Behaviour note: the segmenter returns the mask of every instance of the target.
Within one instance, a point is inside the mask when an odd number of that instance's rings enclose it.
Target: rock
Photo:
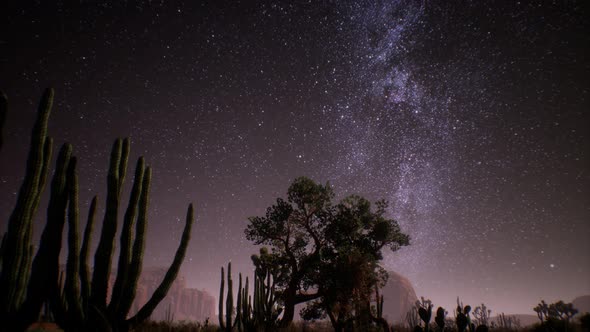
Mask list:
[[[384,298],[383,316],[390,324],[403,323],[407,314],[415,304],[418,299],[411,283],[408,279],[397,273],[392,271],[388,271],[389,276],[388,281],[384,288],[380,292]]]
[[[580,315],[584,313],[590,313],[590,295],[584,295],[586,296],[581,296],[576,298],[572,301],[573,307],[577,309],[578,311],[578,315]]]
[[[151,317],[152,320],[166,320],[168,309],[175,320],[197,321],[202,322],[209,318],[210,322],[214,320],[215,316],[216,301],[214,297],[205,291],[196,289],[186,288],[186,282],[184,277],[179,275],[171,287],[166,296],[155,309]],[[140,276],[135,299],[133,303],[128,317],[133,316],[150,298],[163,279],[167,270],[166,268],[144,268]],[[115,278],[114,273],[109,280],[109,295]]]

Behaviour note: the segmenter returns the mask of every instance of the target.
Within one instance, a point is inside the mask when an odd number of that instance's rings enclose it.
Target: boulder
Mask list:
[[[590,295],[584,295],[586,296],[581,296],[574,299],[572,302],[574,308],[577,309],[579,314],[590,313]]]
[[[205,291],[186,287],[186,282],[184,276],[178,275],[168,292],[166,296],[155,309],[151,317],[152,320],[166,320],[168,310],[174,320],[183,320],[204,322],[208,317],[211,322],[215,317],[215,310],[217,303],[214,297]],[[138,281],[136,296],[128,316],[131,317],[147,302],[163,279],[167,270],[166,268],[144,268]],[[113,273],[109,281],[109,293],[114,282],[115,276]]]
[[[380,291],[384,298],[383,316],[390,324],[401,323],[405,321],[405,316],[415,304],[418,299],[411,283],[407,278],[393,271],[388,271],[389,277],[387,283],[381,291]]]

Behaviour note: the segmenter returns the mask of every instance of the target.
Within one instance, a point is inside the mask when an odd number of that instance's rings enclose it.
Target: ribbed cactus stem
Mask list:
[[[124,155],[123,142],[121,139],[117,139],[114,144],[111,154],[110,165],[108,173],[107,194],[107,199],[105,215],[99,243],[95,255],[95,261],[92,281],[91,298],[92,302],[100,309],[106,307],[107,289],[111,268],[111,262],[115,235],[117,228],[118,209],[119,205],[121,188],[120,173],[122,170],[122,165],[126,163],[127,156]]]
[[[194,220],[194,209],[192,204],[190,204],[187,211],[186,221],[181,240],[173,261],[162,281],[152,296],[144,306],[140,309],[136,315],[128,320],[129,325],[133,327],[150,317],[157,306],[166,295],[172,284],[176,278],[179,270],[184,259],[191,235],[191,231]]]
[[[66,210],[68,198],[66,184],[67,169],[71,158],[72,146],[69,144],[63,144],[57,157],[57,166],[51,184],[51,193],[48,205],[47,214],[47,222],[41,236],[39,248],[32,263],[31,274],[31,279],[28,285],[27,294],[27,298],[25,302],[23,311],[27,317],[22,321],[28,321],[36,318],[42,306],[43,302],[49,298],[50,292],[54,288],[57,283],[59,274],[59,256],[61,248],[63,229],[66,219]]]
[[[237,325],[238,331],[242,332],[242,323],[241,319],[242,319],[241,313],[242,289],[242,275],[243,274],[239,273],[239,279],[237,295],[236,313],[235,324],[233,325]]]
[[[133,245],[133,250],[131,262],[129,266],[128,273],[125,281],[125,285],[122,290],[123,292],[117,314],[121,320],[125,319],[130,309],[136,294],[137,283],[141,272],[143,256],[145,244],[145,234],[147,226],[147,211],[149,199],[149,192],[151,184],[152,171],[150,167],[147,167],[144,172],[142,187],[138,203],[139,207],[137,223],[136,224],[135,237]]]
[[[120,249],[117,273],[117,277],[114,284],[111,297],[111,302],[109,305],[110,312],[114,312],[118,310],[119,305],[131,261],[132,228],[136,218],[139,206],[139,199],[142,189],[143,178],[145,169],[145,161],[143,157],[140,157],[137,162],[135,173],[134,181],[128,206],[125,215],[120,240]]]
[[[42,172],[48,170],[44,165],[46,159],[44,155],[46,146],[45,142],[47,138],[47,124],[53,101],[53,89],[46,89],[38,109],[37,116],[33,129],[25,176],[17,198],[17,202],[8,222],[7,236],[4,245],[4,254],[0,278],[0,294],[4,294],[0,298],[0,319],[4,319],[3,315],[15,312],[16,306],[20,271],[24,268],[28,259],[25,255],[30,243],[26,242],[26,234],[31,226],[31,222],[35,212],[35,201],[40,193],[40,180],[43,176]]]
[[[81,291],[82,303],[84,311],[87,312],[87,305],[89,300],[90,294],[90,281],[89,277],[90,275],[88,263],[88,258],[91,239],[95,218],[97,206],[97,196],[94,196],[91,202],[84,234],[82,245],[80,252],[80,273]]]
[[[36,196],[33,201],[32,205],[32,209],[33,213],[37,210],[42,194],[44,190],[49,171],[48,171],[52,156],[53,146],[53,138],[47,137],[45,141],[43,151],[44,149],[43,156],[43,164],[39,181],[37,187]],[[30,215],[31,223],[28,229],[32,229],[32,221],[33,215]]]
[[[223,316],[223,308],[224,290],[225,280],[224,269],[222,265],[221,270],[221,280],[220,289],[218,313],[219,324],[221,329],[224,330],[225,326]]]
[[[227,271],[227,276],[228,292],[226,302],[226,331],[231,332],[232,328],[232,324],[233,304],[233,283],[231,275],[231,262],[229,262],[228,265]]]
[[[65,295],[69,313],[70,319],[77,325],[84,321],[84,317],[82,304],[80,300],[80,286],[79,271],[80,267],[79,246],[79,234],[78,229],[79,219],[78,178],[76,170],[77,159],[72,157],[69,164],[67,174],[67,189],[69,197],[68,208],[68,256],[66,266]]]

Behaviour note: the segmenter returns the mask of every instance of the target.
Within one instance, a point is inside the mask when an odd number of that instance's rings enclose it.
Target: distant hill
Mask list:
[[[512,317],[516,319],[517,319],[520,324],[521,327],[524,327],[532,325],[536,323],[540,322],[538,317],[536,315],[522,314],[507,314],[504,316],[508,317]],[[490,322],[494,322],[498,324],[499,317],[498,316],[494,316],[490,318]]]
[[[572,301],[574,308],[576,308],[579,312],[579,314],[588,313],[590,313],[590,295],[584,295],[586,296],[581,296],[576,298]]]

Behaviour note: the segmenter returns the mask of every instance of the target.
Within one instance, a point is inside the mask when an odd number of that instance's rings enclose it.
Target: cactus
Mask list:
[[[218,311],[219,323],[221,330],[225,330],[225,326],[223,318],[223,306],[224,288],[225,278],[224,273],[224,269],[225,268],[221,267],[221,282],[220,287],[219,304]]]
[[[71,316],[72,325],[79,326],[85,320],[82,304],[80,300],[80,286],[79,269],[80,265],[79,246],[78,228],[79,218],[78,195],[78,178],[76,172],[76,158],[72,157],[68,166],[67,175],[67,195],[69,195],[68,212],[68,254],[66,270],[65,291],[69,312]]]
[[[91,301],[100,309],[106,308],[107,288],[108,280],[111,270],[111,264],[115,235],[117,228],[117,217],[122,184],[125,174],[129,151],[129,139],[125,140],[125,144],[121,139],[117,139],[113,147],[111,154],[111,160],[108,173],[106,209],[99,243],[95,255],[95,261],[92,282]]]
[[[436,312],[435,323],[436,323],[438,327],[440,332],[442,332],[444,331],[445,323],[445,316],[446,314],[444,308],[440,307],[439,306]]]
[[[82,304],[84,311],[88,311],[88,300],[90,296],[90,291],[91,287],[89,278],[90,274],[88,264],[88,256],[91,239],[91,235],[93,230],[97,204],[98,199],[97,196],[94,196],[91,202],[84,234],[82,245],[80,252],[80,269],[79,273],[80,277],[81,289]]]
[[[219,321],[221,329],[225,331],[231,332],[233,328],[237,323],[238,319],[233,320],[233,313],[234,309],[233,304],[233,284],[231,274],[231,262],[229,262],[227,268],[227,296],[225,300],[225,320],[224,317],[224,312],[223,305],[225,293],[224,292],[224,271],[222,266],[221,271],[221,280],[219,302]]]
[[[461,303],[458,297],[457,299],[456,320],[457,327],[459,332],[464,332],[469,326],[469,329],[473,332],[474,332],[474,326],[472,326],[470,317],[469,315],[471,310],[471,306],[468,305],[463,307],[462,301]]]
[[[126,331],[147,319],[165,296],[178,273],[186,252],[194,219],[193,205],[189,205],[186,221],[181,240],[173,261],[161,283],[152,296],[134,317],[126,319],[131,303],[134,298],[141,267],[147,223],[147,210],[151,172],[149,167],[144,170],[144,158],[139,158],[132,196],[126,212],[121,240],[122,245],[119,266],[123,273],[117,275],[118,287],[124,291],[112,297],[117,301],[106,304],[106,284],[109,276],[120,201],[121,188],[124,180],[129,152],[129,139],[115,141],[111,156],[108,181],[107,205],[100,240],[95,256],[95,266],[91,282],[87,262],[97,203],[96,196],[92,201],[81,249],[79,239],[78,180],[76,172],[76,158],[71,156],[72,148],[68,143],[63,145],[58,156],[56,170],[53,176],[47,214],[47,221],[42,233],[39,248],[33,260],[32,231],[32,222],[45,185],[52,148],[52,140],[46,135],[48,119],[53,99],[53,89],[47,89],[42,98],[33,131],[26,172],[18,197],[16,206],[10,217],[7,231],[3,236],[0,248],[0,320],[8,330],[22,330],[36,319],[43,305],[49,303],[56,321],[67,330]],[[64,225],[68,221],[68,254],[65,274],[59,271],[59,261]],[[131,229],[136,219],[135,239],[131,249]],[[0,112],[5,108],[3,96],[0,101]]]
[[[427,308],[421,307],[418,309],[418,313],[421,319],[424,323],[425,324],[424,331],[427,332],[429,331],[429,327],[432,313],[432,305],[429,305]]]
[[[43,191],[52,149],[52,140],[47,137],[47,124],[53,101],[53,89],[47,89],[44,93],[38,109],[37,116],[33,129],[25,176],[17,198],[17,202],[8,222],[8,227],[3,244],[3,255],[0,279],[0,321],[7,322],[14,320],[23,300],[24,292],[23,278],[28,277],[30,257],[30,240],[32,225],[32,220],[35,214],[39,198]]]
[[[115,311],[119,308],[121,299],[123,292],[123,287],[127,280],[131,259],[131,253],[130,248],[132,229],[136,217],[139,204],[140,193],[142,192],[143,179],[145,170],[145,161],[143,157],[140,157],[137,163],[135,174],[134,182],[128,207],[125,214],[123,227],[121,232],[120,243],[120,252],[116,279],[113,287],[111,301],[109,308],[111,311]]]
[[[275,293],[275,278],[273,274],[273,265],[270,259],[267,248],[262,247],[259,255],[252,255],[251,258],[255,266],[254,285],[254,294],[252,310],[253,318],[256,326],[262,327],[266,330],[275,330],[278,326],[278,318],[284,308],[277,304],[277,297]]]

